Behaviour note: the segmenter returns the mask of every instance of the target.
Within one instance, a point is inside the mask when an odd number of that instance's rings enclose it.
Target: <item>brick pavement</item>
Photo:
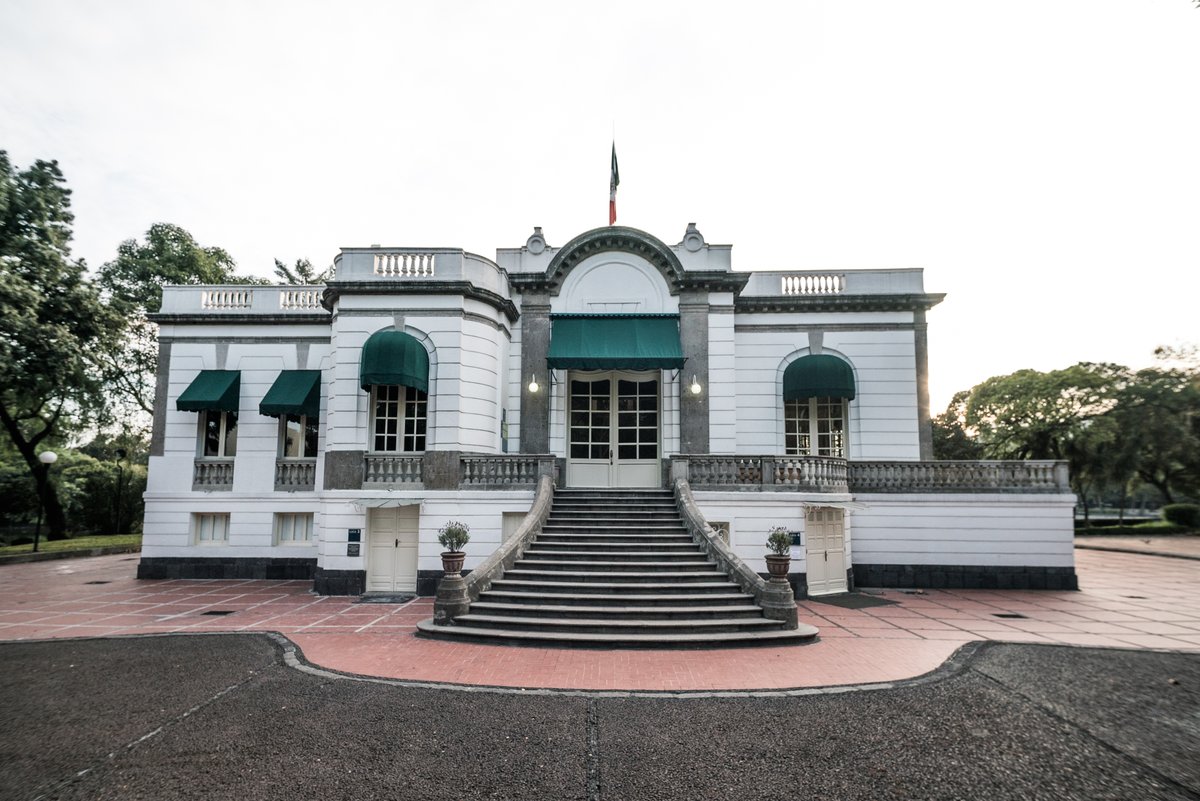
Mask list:
[[[1135,554],[1077,550],[1080,592],[933,590],[914,595],[889,589],[879,596],[895,604],[853,610],[811,600],[800,603],[800,618],[821,628],[820,640],[798,647],[702,650],[576,650],[475,645],[417,639],[415,622],[432,615],[432,599],[417,599],[405,604],[359,604],[356,599],[312,595],[310,582],[211,580],[137,581],[135,556],[120,555],[0,567],[0,640],[14,640],[181,632],[278,631],[296,643],[313,663],[336,670],[399,679],[532,688],[686,690],[808,687],[882,682],[907,678],[933,670],[962,644],[978,639],[1200,652],[1200,562]]]

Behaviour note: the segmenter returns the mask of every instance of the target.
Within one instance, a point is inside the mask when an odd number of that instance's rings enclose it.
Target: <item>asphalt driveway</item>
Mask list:
[[[11,799],[527,799],[1009,799],[1200,799],[1200,655],[990,643],[941,675],[887,689],[789,696],[670,697],[649,695],[524,693],[401,686],[303,672],[285,664],[279,645],[265,634],[246,634],[0,643],[0,798]]]

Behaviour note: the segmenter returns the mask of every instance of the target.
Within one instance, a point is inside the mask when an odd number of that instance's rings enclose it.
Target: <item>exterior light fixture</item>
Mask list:
[[[702,387],[699,383],[696,376],[697,375],[693,375],[691,384],[690,385],[690,389],[691,393],[695,395],[699,395],[702,391]]]
[[[536,379],[536,376],[532,376],[528,385],[528,389],[530,393],[536,393],[539,391],[540,387]]]
[[[38,496],[38,514],[33,545],[33,552],[38,552],[39,548],[40,532],[44,511],[43,495],[39,491]],[[46,475],[46,481],[48,481],[50,468],[58,459],[58,455],[52,451],[44,451],[38,455],[38,459],[41,464],[45,465]]]

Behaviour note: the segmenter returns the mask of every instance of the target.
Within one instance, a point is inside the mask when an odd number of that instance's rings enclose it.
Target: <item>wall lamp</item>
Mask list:
[[[532,375],[530,381],[528,385],[528,389],[530,393],[535,393],[539,392],[540,388],[535,375]]]
[[[689,389],[693,395],[699,395],[702,391],[702,387],[698,381],[696,376],[694,373]]]

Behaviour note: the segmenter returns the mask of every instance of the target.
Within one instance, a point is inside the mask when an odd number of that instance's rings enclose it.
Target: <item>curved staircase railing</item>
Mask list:
[[[761,606],[767,618],[784,621],[789,629],[798,629],[798,619],[794,593],[786,580],[772,581],[764,579],[747,565],[716,533],[704,518],[694,499],[688,481],[683,479],[676,479],[674,483],[674,493],[685,527],[693,539],[713,562]]]
[[[554,479],[549,475],[543,475],[539,478],[533,504],[515,533],[466,576],[446,576],[439,582],[434,609],[434,624],[439,625],[451,625],[456,617],[468,613],[472,603],[522,557],[526,548],[541,530],[550,512],[554,491]]]

